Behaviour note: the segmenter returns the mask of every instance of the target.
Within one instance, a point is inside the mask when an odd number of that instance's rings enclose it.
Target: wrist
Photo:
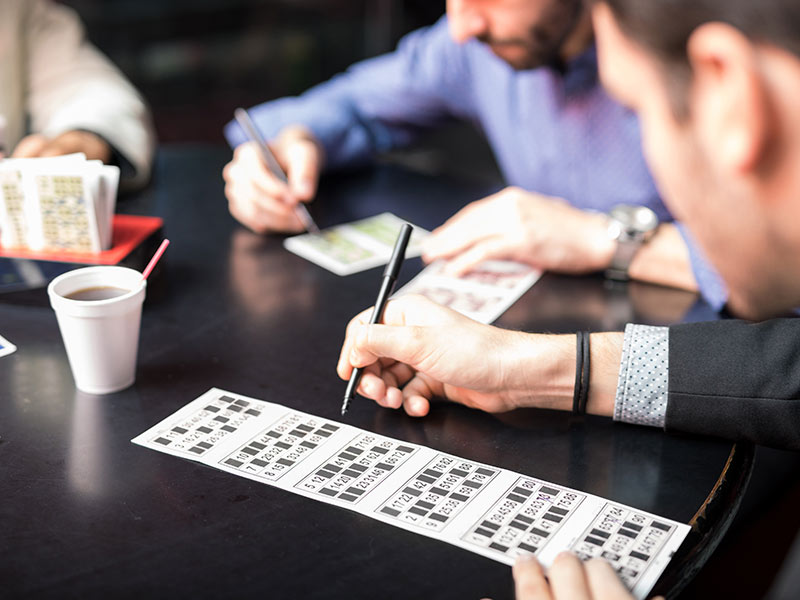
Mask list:
[[[505,391],[510,408],[536,407],[557,410],[571,410],[573,397],[575,374],[575,335],[558,335],[515,333],[516,338],[509,346],[509,355],[513,357],[513,362],[506,371],[514,379],[505,383]]]
[[[588,215],[591,220],[591,227],[590,234],[586,238],[590,251],[590,255],[593,259],[592,270],[599,271],[605,270],[610,266],[617,249],[617,242],[609,234],[609,219],[607,215],[599,213],[592,213]]]
[[[629,270],[630,278],[686,290],[694,292],[698,292],[698,284],[693,271],[688,247],[679,230],[674,223],[662,223],[654,235],[641,249],[634,258],[630,265]]]
[[[514,332],[514,338],[507,341],[508,355],[514,359],[502,367],[502,371],[510,376],[501,381],[508,409],[531,407],[571,411],[575,387],[576,357],[576,335],[564,335],[530,334]],[[612,416],[624,336],[622,332],[591,333],[591,368],[589,374],[589,392],[586,413],[605,416]]]
[[[586,407],[586,413],[605,416],[612,416],[613,414],[624,336],[622,332],[591,333],[591,367],[589,383],[589,395]]]

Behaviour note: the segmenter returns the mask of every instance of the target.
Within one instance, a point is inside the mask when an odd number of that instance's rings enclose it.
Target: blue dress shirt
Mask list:
[[[508,185],[564,199],[577,207],[605,212],[618,203],[647,205],[663,220],[673,220],[661,200],[642,155],[637,115],[613,101],[598,82],[596,52],[593,46],[566,65],[563,72],[549,67],[518,71],[493,54],[486,45],[474,39],[459,45],[450,37],[445,16],[434,25],[406,35],[395,52],[363,61],[298,97],[284,98],[258,105],[249,112],[266,138],[274,137],[285,125],[301,123],[309,128],[325,148],[327,169],[365,163],[378,153],[411,144],[420,133],[455,119],[469,120],[485,134]],[[724,290],[718,290],[718,279],[681,228],[692,253],[692,264],[704,294],[704,276],[712,275],[714,292],[722,298],[707,298],[718,308],[724,304]],[[234,147],[246,140],[237,123],[231,122],[224,128],[227,139]]]

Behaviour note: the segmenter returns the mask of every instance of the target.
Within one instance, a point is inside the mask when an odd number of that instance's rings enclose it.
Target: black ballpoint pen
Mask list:
[[[248,112],[242,108],[237,108],[234,112],[235,118],[249,139],[257,145],[262,160],[270,171],[284,183],[288,182],[287,176],[277,161],[250,117]],[[295,212],[308,232],[319,233],[319,229],[305,206],[302,202],[295,205]]]
[[[384,271],[381,285],[369,324],[375,324],[381,322],[386,303],[392,292],[401,267],[405,257],[406,250],[413,228],[410,224],[405,223],[402,227],[396,241],[391,258]],[[362,372],[362,368],[354,368],[349,379],[341,410],[342,415],[346,414],[350,401],[355,397],[355,391],[358,386]]]

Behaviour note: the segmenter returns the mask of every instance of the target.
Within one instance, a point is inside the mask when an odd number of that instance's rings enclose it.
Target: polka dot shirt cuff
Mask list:
[[[628,324],[625,329],[621,362],[615,401],[614,420],[641,425],[664,427],[668,396],[668,328]]]

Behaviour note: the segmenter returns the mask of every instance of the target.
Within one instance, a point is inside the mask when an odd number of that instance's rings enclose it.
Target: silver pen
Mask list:
[[[258,130],[246,110],[242,108],[237,108],[234,112],[235,118],[250,140],[256,143],[263,161],[272,174],[285,183],[289,182],[286,174],[281,167],[267,145],[263,137]],[[296,214],[303,224],[306,230],[313,233],[319,233],[320,230],[312,218],[304,203],[300,202],[295,207]]]

